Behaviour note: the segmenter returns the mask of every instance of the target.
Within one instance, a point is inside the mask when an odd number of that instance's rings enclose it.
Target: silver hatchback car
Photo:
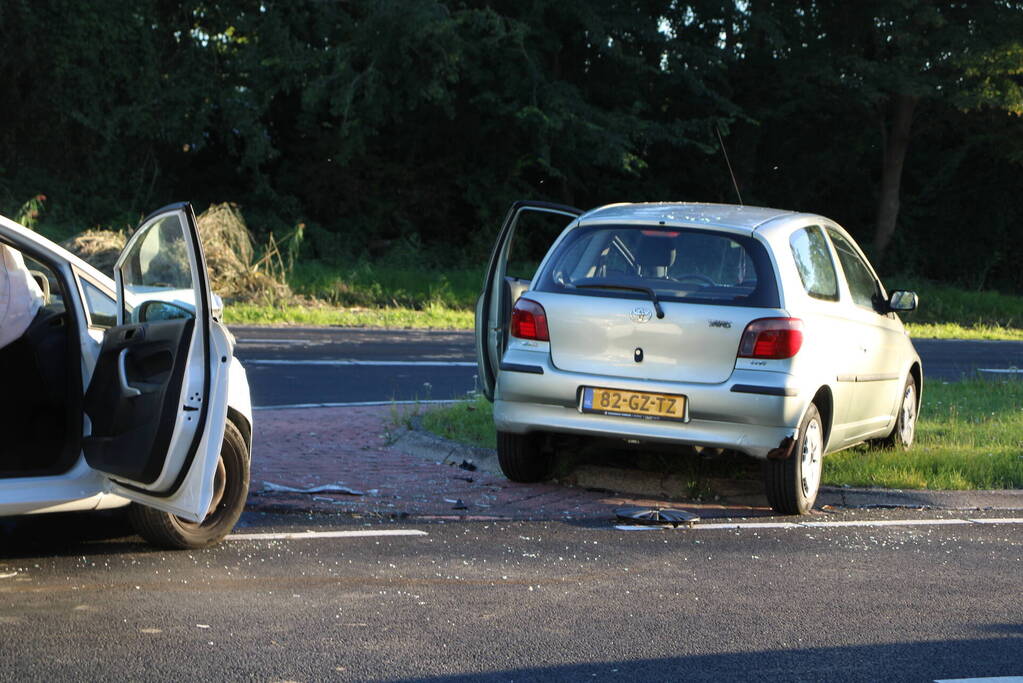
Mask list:
[[[763,461],[766,495],[773,509],[784,514],[804,514],[813,506],[819,487],[824,455],[868,440],[906,449],[912,444],[922,389],[922,364],[896,312],[915,309],[917,294],[903,290],[888,294],[860,249],[843,227],[822,216],[747,206],[678,203],[614,204],[587,211],[541,202],[516,202],[508,212],[491,256],[476,314],[476,337],[480,379],[486,396],[493,401],[499,460],[506,476],[519,482],[543,479],[563,436],[598,437],[733,450]],[[506,276],[517,226],[536,211],[570,220],[551,246],[530,281]]]

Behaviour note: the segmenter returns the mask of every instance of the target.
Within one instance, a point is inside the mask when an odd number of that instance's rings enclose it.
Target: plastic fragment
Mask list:
[[[663,525],[670,525],[677,528],[680,524],[691,525],[700,519],[698,515],[684,510],[671,508],[655,508],[639,506],[631,506],[623,508],[616,509],[615,514],[618,519],[628,521],[634,524]]]
[[[264,481],[263,488],[259,493],[299,493],[306,494],[329,493],[338,493],[359,496],[365,495],[364,492],[349,487],[340,482],[303,488],[293,487]]]

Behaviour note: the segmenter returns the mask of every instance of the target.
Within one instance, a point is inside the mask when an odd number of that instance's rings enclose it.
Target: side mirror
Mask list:
[[[918,296],[915,292],[904,290],[896,290],[891,293],[888,304],[889,311],[899,312],[907,312],[915,310],[918,305]]]
[[[138,316],[139,322],[161,321],[168,320],[185,319],[194,317],[193,312],[182,306],[169,302],[154,300],[143,302],[139,308]]]

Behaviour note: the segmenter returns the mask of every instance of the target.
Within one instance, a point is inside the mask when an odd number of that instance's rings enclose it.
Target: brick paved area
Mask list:
[[[575,519],[612,518],[614,509],[628,504],[683,507],[705,517],[765,515],[764,509],[631,498],[552,483],[516,484],[498,475],[464,469],[406,453],[392,445],[402,427],[391,406],[375,407],[268,410],[256,411],[250,509],[341,512],[390,517],[449,518]],[[340,482],[365,495],[287,493],[264,491],[265,482],[299,488],[318,486]]]

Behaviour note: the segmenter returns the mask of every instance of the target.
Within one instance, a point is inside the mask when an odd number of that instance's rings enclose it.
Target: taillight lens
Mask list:
[[[511,318],[511,334],[517,338],[541,341],[549,341],[549,334],[545,309],[538,303],[529,299],[519,298],[513,308]]]
[[[741,339],[738,356],[742,358],[775,359],[791,358],[800,350],[803,340],[803,321],[795,318],[764,318],[753,321],[746,326]]]

